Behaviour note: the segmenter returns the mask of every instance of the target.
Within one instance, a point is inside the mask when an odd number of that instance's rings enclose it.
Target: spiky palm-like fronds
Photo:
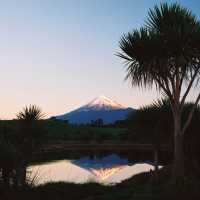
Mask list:
[[[45,116],[42,112],[42,110],[38,107],[35,105],[32,105],[24,107],[22,111],[17,114],[17,119],[22,120],[40,120],[44,118]]]
[[[168,83],[170,91],[174,85],[174,79],[178,73],[180,80],[188,80],[199,65],[200,55],[200,48],[199,44],[200,40],[200,23],[190,11],[177,4],[169,5],[165,3],[158,6],[156,6],[149,11],[146,23],[141,29],[133,31],[123,35],[119,43],[121,51],[118,56],[122,58],[125,62],[127,73],[126,79],[130,79],[133,85],[140,86],[151,86],[154,84],[159,88],[163,89]]]

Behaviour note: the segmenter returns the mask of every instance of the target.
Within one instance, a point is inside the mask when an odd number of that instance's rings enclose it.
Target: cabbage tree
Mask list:
[[[190,123],[196,107],[200,99],[200,93],[195,97],[194,104],[187,117],[186,121],[182,122],[183,107],[192,88],[198,85],[200,76],[200,22],[192,12],[176,3],[172,4],[162,3],[161,5],[149,10],[147,19],[144,25],[139,29],[134,30],[122,36],[119,44],[121,51],[118,55],[125,61],[126,71],[126,79],[130,80],[133,86],[138,86],[144,88],[151,88],[155,86],[157,90],[169,98],[171,109],[173,114],[174,128],[174,176],[180,180],[184,175],[183,137]]]
[[[19,165],[17,169],[17,179],[19,180],[20,184],[25,185],[26,177],[26,168],[29,161],[33,153],[39,146],[41,142],[42,137],[44,133],[44,131],[41,125],[40,120],[42,120],[45,116],[40,108],[35,105],[31,105],[23,108],[23,110],[18,113],[17,116],[19,127],[19,128],[16,140],[17,140],[17,147],[19,151],[21,154],[21,159],[19,163]]]

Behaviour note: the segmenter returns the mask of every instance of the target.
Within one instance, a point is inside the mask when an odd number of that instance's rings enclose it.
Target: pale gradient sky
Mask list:
[[[155,91],[141,91],[136,88],[132,88],[128,82],[124,82],[125,71],[121,60],[114,55],[118,50],[118,43],[121,35],[129,31],[142,25],[146,17],[148,9],[161,1],[153,0],[31,0],[0,0],[0,71],[1,100],[0,119],[12,119],[23,106],[31,104],[38,104],[48,116],[60,114],[67,112],[81,105],[102,94],[111,98],[126,106],[137,108],[150,102],[159,96]],[[200,0],[179,0],[181,4],[189,8],[199,17],[200,15]]]

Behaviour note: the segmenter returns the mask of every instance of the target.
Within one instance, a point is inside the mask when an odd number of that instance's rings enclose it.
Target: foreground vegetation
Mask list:
[[[83,184],[77,185],[79,184],[59,183],[50,183],[45,185],[34,188],[27,188],[23,190],[13,190],[9,191],[4,195],[3,199],[22,199],[20,200],[27,199],[33,200],[38,199],[38,200],[42,199],[55,200],[55,199],[60,200],[68,199],[79,200],[110,200],[133,199],[149,199],[147,200],[155,199],[159,199],[163,197],[160,193],[159,188],[152,188],[151,192],[147,191],[150,189],[144,187],[138,186],[134,188],[125,186],[124,187],[120,186],[105,186],[93,183]],[[163,198],[166,199],[168,198]]]
[[[199,199],[200,197],[199,186],[200,188],[200,182],[196,179],[192,179],[192,175],[191,178],[192,184],[188,184],[185,188],[172,187],[170,182],[171,172],[171,166],[166,167],[159,171],[159,179],[156,181],[153,173],[151,172],[143,173],[136,175],[130,179],[126,180],[120,184],[107,186],[94,183],[77,184],[61,182],[55,183],[49,183],[35,187],[31,187],[29,186],[22,188],[17,189],[13,188],[6,190],[0,187],[0,191],[1,199],[11,199],[15,200],[19,199],[23,200],[28,199],[33,200],[38,199],[38,200],[42,199],[55,200],[55,199],[62,200],[66,199],[81,200],[119,200],[123,199],[128,200],[143,200],[174,199],[174,200],[178,198],[183,200],[186,199]]]

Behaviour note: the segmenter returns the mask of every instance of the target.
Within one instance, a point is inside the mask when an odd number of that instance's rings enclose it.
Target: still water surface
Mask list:
[[[132,162],[125,158],[123,158],[116,154],[111,154],[101,158],[93,157],[83,157],[79,159],[74,160],[70,160],[64,159],[36,165],[30,166],[27,169],[29,179],[34,179],[34,183],[37,185],[42,184],[49,182],[57,182],[61,181],[77,183],[96,182],[106,184],[115,184],[120,182],[133,176],[138,173],[150,171],[154,168],[152,164],[148,162],[144,163],[136,163]]]

